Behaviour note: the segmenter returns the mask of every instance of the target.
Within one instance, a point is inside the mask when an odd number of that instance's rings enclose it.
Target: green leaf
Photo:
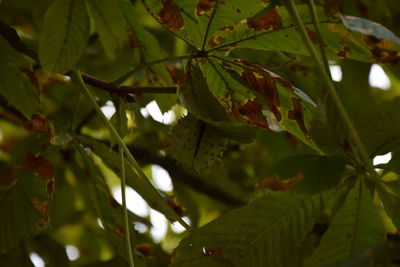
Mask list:
[[[359,32],[368,35],[373,36],[379,39],[382,39],[390,41],[394,43],[400,44],[400,38],[395,35],[395,34],[385,27],[379,24],[366,19],[352,16],[341,15],[341,19],[344,25],[351,30]]]
[[[322,37],[329,59],[336,59],[349,58],[369,62],[391,63],[396,64],[400,59],[396,52],[400,50],[398,38],[391,32],[379,24],[368,22],[355,17],[350,18],[344,17],[343,21],[345,25],[339,20],[333,17],[327,17],[322,8],[317,8],[320,24]],[[247,18],[246,23],[239,23],[233,27],[228,28],[222,27],[218,30],[214,31],[211,40],[214,40],[212,50],[217,50],[221,49],[228,50],[234,47],[240,47],[264,50],[268,51],[273,50],[298,54],[307,55],[308,53],[297,30],[296,30],[290,15],[284,7],[274,6],[272,2],[270,5],[255,16]],[[298,5],[297,9],[306,26],[307,32],[314,43],[318,42],[312,26],[312,18],[306,5]],[[350,32],[346,26],[353,30]]]
[[[390,182],[384,183],[382,187],[378,187],[378,194],[381,200],[384,207],[386,213],[390,218],[397,229],[400,229],[400,187],[399,182],[397,179],[396,181],[392,181]]]
[[[220,60],[208,59],[204,67],[204,71],[210,90],[214,96],[226,110],[226,111],[233,119],[237,119],[250,125],[272,130],[277,131],[281,131],[285,130],[291,133],[316,150],[318,150],[312,140],[309,131],[310,124],[316,105],[312,100],[301,91],[277,75],[263,68],[259,65],[247,62],[243,60],[227,59],[220,58]]]
[[[49,207],[51,202],[54,189],[54,171],[51,162],[40,156],[36,156],[28,154],[22,167],[16,168],[10,167],[0,174],[0,216],[2,219],[0,221],[0,253],[4,253],[15,246],[22,240],[31,237],[36,234],[47,226],[49,222]]]
[[[286,158],[278,162],[272,166],[269,172],[274,175],[278,176],[280,180],[290,179],[294,177],[299,177],[300,181],[294,189],[297,192],[301,192],[314,193],[329,189],[337,185],[342,177],[345,167],[346,161],[340,157],[331,157],[319,155],[305,154],[297,155]]]
[[[31,261],[29,257],[28,251],[25,246],[22,243],[21,245],[12,249],[5,254],[0,254],[0,261],[3,266],[9,266],[28,267],[35,267],[35,266]]]
[[[197,119],[189,113],[187,116],[179,120],[174,126],[171,131],[168,148],[168,151],[174,159],[184,166],[190,169],[192,168],[198,171],[209,170],[217,164],[222,156],[227,144],[227,138],[216,129],[210,125]]]
[[[21,71],[17,69],[4,64],[0,63],[0,94],[5,97],[9,104],[13,106],[23,113],[28,118],[32,115],[38,111],[38,102],[37,104],[38,97],[35,89],[32,83]]]
[[[350,191],[343,206],[340,209],[331,222],[328,230],[322,238],[320,245],[306,263],[307,266],[323,266],[327,264],[332,264],[339,261],[353,256],[357,253],[381,244],[384,240],[384,236],[385,232],[376,207],[372,200],[371,194],[362,178],[358,178],[356,184]]]
[[[204,77],[197,63],[192,61],[187,64],[185,76],[181,80],[177,91],[180,101],[185,107],[188,111],[198,118],[207,121],[229,121],[229,117],[224,108],[211,93],[208,88]]]
[[[151,15],[161,24],[169,30],[185,41],[190,45],[200,47],[201,45],[202,36],[198,34],[199,26],[198,28],[198,23],[194,15],[194,11],[196,7],[196,1],[188,0],[181,0],[177,1],[173,0],[165,0],[161,1],[157,0],[143,0],[143,3]]]
[[[129,0],[120,0],[120,5],[124,15],[128,23],[129,28],[133,33],[136,41],[143,60],[140,64],[155,61],[168,55],[165,52],[160,46],[156,38],[150,33],[142,27],[141,28],[140,23],[135,17],[135,11]],[[164,64],[157,64],[147,68],[150,70],[147,76],[154,76],[154,79],[149,79],[150,83],[153,83],[152,80],[157,80],[156,84],[163,85],[172,85],[173,83],[171,78]],[[177,96],[170,94],[155,94],[154,97],[162,113],[169,111],[174,104],[176,104]]]
[[[297,266],[299,262],[298,253],[302,243],[308,233],[312,228],[324,205],[329,193],[324,192],[314,196],[307,196],[303,197],[271,192],[267,195],[255,200],[245,207],[235,210],[192,232],[188,237],[183,240],[175,251],[171,266]]]
[[[207,39],[203,40],[206,48],[215,46],[219,39],[214,37],[211,35],[217,31],[228,31],[234,29],[232,28],[246,18],[252,17],[267,6],[266,1],[243,1],[239,0],[223,1],[216,1],[202,0],[197,3],[195,12],[199,25],[199,30],[200,36],[205,37],[205,34],[208,30]]]
[[[10,46],[10,44],[2,37],[4,36],[0,36],[0,62],[3,64],[9,64],[16,65],[20,67],[29,68],[31,67],[33,61],[29,58],[22,54],[17,52],[14,48]]]
[[[128,41],[128,34],[126,30],[126,24],[125,19],[123,15],[117,2],[116,1],[96,0],[90,0],[88,2],[90,9],[91,14],[94,20],[96,29],[99,35],[100,41],[106,53],[109,58],[114,59],[116,54]]]
[[[40,61],[45,70],[54,73],[63,73],[75,65],[85,51],[87,41],[89,34],[89,18],[87,12],[85,0],[54,0],[46,12],[43,23],[43,26],[39,42],[39,55]]]

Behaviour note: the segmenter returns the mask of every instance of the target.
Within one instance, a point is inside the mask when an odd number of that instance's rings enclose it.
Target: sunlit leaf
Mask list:
[[[309,132],[309,124],[313,116],[315,108],[315,103],[300,90],[294,87],[290,82],[286,81],[279,76],[267,70],[256,64],[253,64],[243,60],[218,60],[208,59],[204,69],[205,74],[210,90],[215,97],[224,107],[230,116],[236,119],[240,119],[250,125],[272,130],[277,131],[281,131],[285,130],[293,134],[307,144],[316,149]]]

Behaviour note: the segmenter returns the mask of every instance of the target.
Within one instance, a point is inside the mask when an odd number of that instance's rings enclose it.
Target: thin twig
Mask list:
[[[81,73],[83,79],[85,83],[108,92],[111,94],[115,94],[121,96],[126,96],[132,94],[144,94],[148,93],[155,94],[165,94],[176,93],[176,87],[172,86],[164,87],[153,87],[155,86],[147,87],[125,86],[120,87],[113,85],[115,84],[103,80],[85,73]],[[0,21],[0,35],[2,35],[11,47],[12,47],[17,51],[29,57],[39,63],[39,58],[37,52],[27,47],[25,43],[21,39],[17,33],[16,30]],[[179,56],[181,57],[176,57],[160,59],[143,65],[127,73],[127,77],[138,71],[151,65],[168,61],[172,60],[185,59],[190,56]],[[71,75],[72,71],[69,71],[66,73],[67,77]]]
[[[118,146],[121,164],[120,170],[121,172],[121,193],[122,199],[124,227],[125,233],[126,248],[127,250],[130,267],[134,267],[134,263],[133,258],[131,241],[130,236],[130,228],[129,223],[127,206],[126,199],[126,186],[125,163],[125,159],[123,147],[120,143]],[[122,134],[122,116],[123,116],[120,104],[119,102],[116,106],[117,110],[116,112],[119,131],[120,134]]]
[[[81,76],[84,82],[87,84],[108,92],[108,93],[120,96],[125,96],[135,94],[145,94],[149,93],[154,94],[172,94],[176,93],[177,87],[175,86],[162,87],[150,86],[149,87],[145,86],[124,86],[118,87],[111,83],[95,77],[85,73],[81,73]],[[71,76],[72,70],[66,73],[67,76]]]
[[[218,7],[218,0],[216,0],[215,3],[214,7],[211,14],[210,18],[207,25],[203,40],[201,50],[203,51],[205,47],[208,36],[209,31],[215,15],[217,7]]]
[[[37,52],[27,47],[25,43],[21,40],[18,34],[15,29],[0,21],[0,35],[2,35],[9,44],[12,47],[17,51],[29,57],[37,62],[39,62],[39,58]]]
[[[321,31],[319,25],[319,20],[317,16],[315,5],[313,0],[309,0],[308,2],[308,6],[312,16],[313,22],[318,39],[319,48],[323,64],[325,68],[326,73],[329,75],[330,75],[329,65],[328,60],[325,49],[324,48],[324,43],[323,43]]]
[[[184,56],[180,56],[165,58],[149,62],[141,65],[131,70],[124,74],[120,77],[113,81],[112,84],[117,85],[119,85],[126,81],[130,76],[137,72],[147,68],[153,65],[169,61],[178,60],[182,60],[187,59],[191,57],[191,55],[182,55]]]
[[[180,222],[180,224],[189,230],[191,228],[169,205],[165,203],[163,198],[150,182],[124,142],[114,127],[101,110],[94,97],[88,89],[83,81],[79,72],[72,72],[72,81],[78,86],[81,91],[87,98],[92,107],[94,108],[100,117],[104,122],[109,130],[111,134],[116,140],[118,144],[122,147],[129,163],[133,168],[142,182],[144,182],[149,189],[154,189],[161,204],[162,202],[162,206],[158,208],[163,210],[169,219],[172,219]]]

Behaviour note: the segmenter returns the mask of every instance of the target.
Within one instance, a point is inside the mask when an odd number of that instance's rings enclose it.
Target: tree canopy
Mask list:
[[[399,2],[395,0],[375,1],[303,0],[42,0],[1,0],[0,5],[0,266],[34,266],[39,259],[46,266],[202,266],[397,266],[400,262],[400,67],[400,45]],[[375,67],[385,72],[389,81],[383,90],[371,82],[371,71]],[[387,163],[373,163],[380,154],[391,158]],[[332,76],[332,69],[340,70],[341,77]],[[167,229],[159,236],[159,227]]]

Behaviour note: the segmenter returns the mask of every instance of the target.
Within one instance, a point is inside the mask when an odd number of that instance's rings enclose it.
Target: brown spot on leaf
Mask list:
[[[368,10],[367,5],[362,2],[361,0],[357,0],[356,2],[356,6],[358,10],[363,16],[367,16],[368,14]]]
[[[116,209],[120,207],[118,202],[112,197],[110,196],[108,200],[108,201],[110,205],[113,209]]]
[[[208,256],[212,256],[216,255],[221,254],[222,250],[220,247],[211,247],[209,248],[203,248],[202,251],[202,255],[208,257]]]
[[[53,136],[53,131],[48,122],[43,116],[37,114],[33,114],[30,119],[26,122],[24,126],[28,131],[33,132],[45,134],[49,136],[49,137]]]
[[[350,143],[348,139],[344,138],[341,142],[340,145],[344,151],[349,152],[352,150]]]
[[[123,228],[121,227],[116,227],[113,229],[114,233],[123,238],[125,237],[125,232]]]
[[[340,9],[341,0],[322,0],[324,1],[324,5],[325,13],[327,16],[332,16],[336,14]]]
[[[167,202],[170,207],[180,216],[182,217],[184,214],[184,208],[182,206],[178,205],[175,197],[173,198],[168,200]]]
[[[225,41],[226,38],[225,38],[221,36],[213,36],[209,41],[208,43],[210,47],[213,47]]]
[[[294,148],[299,148],[301,143],[294,135],[288,132],[284,132],[284,135],[285,137]]]
[[[319,44],[319,40],[317,34],[313,31],[307,28],[305,28],[308,36],[313,43],[318,44]]]
[[[137,48],[139,45],[138,46],[138,41],[135,35],[131,30],[128,34],[129,43],[132,49],[133,48]]]
[[[184,22],[180,12],[181,12],[180,7],[172,0],[167,0],[162,2],[163,6],[163,8],[159,11],[157,15],[160,17],[161,23],[165,25],[168,28],[174,31],[181,29],[184,25]]]
[[[278,107],[280,106],[280,101],[278,91],[273,79],[268,72],[262,70],[262,77],[258,76],[253,72],[245,69],[241,75],[245,82],[250,85],[250,86],[261,94],[268,103],[271,109],[277,120],[277,121],[281,121],[282,117]]]
[[[47,190],[46,190],[49,195],[53,195],[52,194],[54,191],[54,182],[55,181],[51,180],[47,183]]]
[[[0,186],[12,186],[16,184],[17,178],[17,171],[15,168],[9,167],[0,173]]]
[[[362,34],[363,40],[365,41],[369,48],[372,55],[372,60],[378,63],[395,65],[399,63],[400,61],[400,52],[390,49],[393,45],[393,43],[387,40],[377,38],[373,36]]]
[[[31,153],[28,153],[23,164],[23,168],[34,171],[40,176],[42,180],[53,180],[54,178],[54,168],[51,162],[45,159],[44,157],[40,156],[36,156]]]
[[[180,80],[184,77],[185,74],[182,68],[177,67],[176,65],[168,64],[167,63],[166,68],[167,70],[169,75],[173,81],[174,84],[178,84]]]
[[[138,251],[144,256],[147,258],[154,258],[154,256],[152,250],[152,245],[149,243],[142,243],[137,245],[136,244],[135,249]]]
[[[268,123],[266,119],[262,113],[262,105],[255,99],[251,100],[248,100],[245,104],[238,102],[233,102],[232,109],[232,115],[235,117],[240,117],[244,116],[247,117],[248,122],[250,125],[259,126],[264,128],[268,128]]]
[[[284,180],[280,180],[275,176],[270,176],[263,179],[258,183],[257,187],[260,188],[270,188],[271,190],[278,191],[286,191],[290,189],[301,181],[302,181],[304,177],[303,173],[300,172],[296,174],[296,175],[289,179]]]
[[[353,234],[351,233],[346,233],[345,236],[346,239],[352,240],[353,238]]]
[[[346,46],[344,46],[343,49],[338,52],[337,55],[341,57],[347,58],[347,54],[351,51],[351,48]]]
[[[40,201],[36,199],[32,199],[32,204],[41,216],[42,217],[38,220],[37,225],[39,228],[43,228],[49,221],[50,219],[48,215],[49,207],[49,201]]]
[[[305,136],[308,138],[311,138],[308,131],[304,121],[304,117],[303,108],[299,99],[292,96],[291,101],[292,99],[293,109],[288,111],[288,119],[293,120],[295,120]]]
[[[247,21],[247,25],[251,28],[257,31],[260,31],[266,29],[272,28],[273,30],[280,29],[282,26],[281,17],[278,12],[276,8],[275,8],[265,12],[265,13],[260,16],[256,16],[256,18],[250,19]]]
[[[298,72],[299,70],[303,76],[307,77],[309,72],[310,72],[311,68],[311,67],[303,65],[295,64],[294,64],[290,66],[291,71],[294,72]]]
[[[203,14],[208,12],[214,7],[216,0],[199,0],[199,1],[196,7],[196,14],[199,16]]]
[[[232,31],[234,28],[234,26],[222,26],[224,27],[220,27],[219,30],[222,31]]]

